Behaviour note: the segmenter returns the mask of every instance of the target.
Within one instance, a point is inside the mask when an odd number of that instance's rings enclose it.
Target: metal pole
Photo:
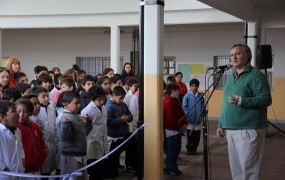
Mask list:
[[[248,23],[245,21],[244,33],[245,43],[246,45],[248,42]]]
[[[205,113],[203,119],[203,139],[204,147],[203,145],[204,149],[203,148],[204,152],[203,155],[204,165],[204,170],[205,180],[208,180],[209,179],[208,172],[208,136],[207,121],[207,113]],[[205,111],[207,111],[206,109]]]
[[[140,127],[144,122],[144,96],[143,98],[144,90],[144,6],[140,6],[140,15],[139,34],[139,82],[139,120],[136,127]],[[138,180],[142,180],[144,176],[144,130],[142,130],[138,132],[138,155],[139,153],[138,160]],[[145,0],[141,0],[142,3]]]

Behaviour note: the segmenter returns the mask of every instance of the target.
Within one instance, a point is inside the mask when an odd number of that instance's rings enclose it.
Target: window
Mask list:
[[[105,68],[110,67],[110,57],[76,57],[76,63],[79,67],[81,69],[85,70],[87,74],[92,75],[94,76],[98,74],[102,74],[102,72]],[[121,57],[120,60],[120,67],[119,72],[114,72],[117,73],[121,73],[123,65],[123,57]]]
[[[213,64],[215,67],[220,66],[226,65],[229,64],[230,57],[229,55],[225,55],[223,56],[214,56]],[[224,86],[228,77],[229,77],[231,72],[233,71],[229,70],[226,70],[228,71],[225,71],[217,86],[217,89],[224,89]],[[214,76],[214,81],[215,81],[218,76]]]
[[[217,66],[221,66],[229,64],[230,57],[229,55],[226,55],[222,56],[214,56],[214,58],[213,63],[215,67]],[[226,81],[232,72],[232,70],[229,70],[225,71],[218,85],[217,84],[217,89],[224,89],[224,88]],[[271,88],[273,87],[273,83],[272,79],[273,77],[273,73],[270,69],[270,71],[267,71],[267,77],[269,84]],[[214,76],[214,81],[216,80],[217,76]]]
[[[174,56],[165,56],[163,62],[163,74],[166,75],[173,75],[177,72],[175,72],[176,70],[175,71],[176,65],[176,57]]]

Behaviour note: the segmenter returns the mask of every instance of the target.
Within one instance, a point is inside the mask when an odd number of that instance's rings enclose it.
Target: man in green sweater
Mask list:
[[[232,47],[230,56],[232,64],[234,68],[233,73],[229,76],[224,89],[224,96],[221,115],[216,133],[223,138],[226,130],[227,134],[228,148],[229,159],[232,177],[235,180],[246,180],[244,179],[256,180],[260,179],[260,170],[265,140],[267,123],[267,116],[266,109],[272,103],[270,87],[266,76],[256,68],[252,67],[250,63],[252,56],[250,48],[246,45],[242,44],[236,44]]]

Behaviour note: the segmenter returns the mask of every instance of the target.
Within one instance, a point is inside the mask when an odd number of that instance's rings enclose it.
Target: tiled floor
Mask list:
[[[269,125],[267,133],[269,137],[266,140],[266,145],[264,155],[263,170],[263,174],[261,180],[284,180],[285,178],[285,134],[279,133],[276,129]],[[208,160],[209,167],[208,170],[208,179],[215,180],[230,180],[231,178],[230,170],[229,166],[227,148],[227,143],[225,138],[221,139],[215,133],[218,121],[209,121],[208,132],[208,141],[210,149]],[[203,165],[204,160],[203,157],[203,141],[202,136],[198,150],[198,155],[186,155],[186,150],[185,146],[186,142],[186,138],[184,135],[182,138],[183,143],[181,152],[180,157],[186,161],[187,165],[180,165],[178,169],[182,170],[182,175],[177,176],[169,175],[165,173],[163,179],[166,180],[198,180],[205,179],[205,175]],[[121,171],[119,180],[124,180],[137,179]],[[285,123],[279,123],[281,124],[276,124],[277,126],[285,130]]]
[[[264,153],[264,159],[262,168],[263,170],[262,180],[268,180],[272,179],[277,180],[285,179],[285,173],[284,169],[285,165],[285,134],[279,133],[276,129],[269,125],[267,132],[266,145]],[[209,179],[216,180],[224,180],[231,179],[231,177],[228,159],[227,147],[226,140],[218,138],[215,134],[215,132],[217,125],[217,121],[209,121],[209,134],[210,152],[208,173]],[[193,157],[185,154],[185,149],[181,152],[181,156],[187,161],[187,165],[179,166],[183,174],[179,176],[175,176],[165,175],[164,179],[169,180],[192,180],[205,179],[203,168],[203,152],[200,145],[200,155]],[[276,124],[276,126],[285,130],[285,124],[283,123],[281,124]]]

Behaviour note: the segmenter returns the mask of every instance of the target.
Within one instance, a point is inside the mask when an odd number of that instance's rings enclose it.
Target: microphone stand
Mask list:
[[[196,106],[198,102],[202,100],[206,93],[208,93],[211,87],[213,86],[213,89],[209,96],[208,100],[205,102],[203,107],[201,112],[200,112],[199,116],[196,120],[195,124],[194,124],[190,134],[190,136],[197,125],[198,121],[201,117],[203,114],[203,124],[202,122],[203,128],[203,149],[204,151],[203,156],[204,168],[205,168],[204,172],[205,180],[208,180],[208,140],[207,120],[207,116],[206,116],[208,112],[206,109],[207,106],[211,97],[216,89],[217,86],[225,70],[226,69],[221,69],[221,70],[217,72],[212,74],[213,75],[217,74],[219,75],[218,77],[208,88],[190,109],[185,114],[179,121],[180,122],[184,119],[187,114]],[[209,70],[208,68],[207,72]]]
[[[202,100],[206,93],[208,93],[211,87],[214,86],[213,90],[215,89],[217,85],[221,78],[222,77],[218,77],[207,89],[203,94],[202,92],[202,96],[194,103],[192,107],[190,107],[190,109],[180,118],[179,122],[181,122],[190,111],[192,111],[193,108]],[[219,71],[215,73],[211,74],[213,75],[218,74],[223,74],[224,72],[224,70],[220,70],[222,71]],[[200,115],[198,119],[202,116]],[[203,108],[204,109],[205,109],[204,105]],[[195,129],[195,126],[194,127]]]

